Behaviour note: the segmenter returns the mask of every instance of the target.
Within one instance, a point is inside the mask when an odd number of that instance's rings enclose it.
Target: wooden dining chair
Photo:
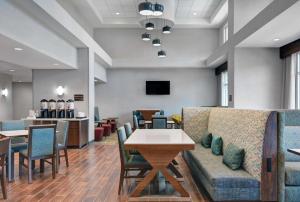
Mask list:
[[[52,176],[55,180],[56,166],[56,124],[51,124],[47,125],[31,126],[29,128],[28,149],[20,151],[19,156],[19,176],[22,177],[22,165],[28,169],[28,183],[32,184],[32,162],[36,160],[40,160],[40,171],[43,172],[44,170],[44,163],[47,162],[52,164]],[[27,164],[26,166],[23,159],[27,159]],[[51,161],[46,161],[47,159],[51,159]]]
[[[8,138],[4,138],[0,139],[0,158],[1,176],[1,187],[4,200],[5,199],[7,199],[7,191],[6,184],[5,167],[5,161],[8,154],[9,144],[10,139]]]
[[[67,121],[58,121],[57,123],[57,127],[56,140],[57,146],[56,153],[57,151],[56,158],[57,159],[56,166],[56,171],[58,172],[59,167],[60,163],[60,158],[63,157],[65,158],[66,166],[69,167],[68,155],[67,148],[68,138],[69,126],[69,122]],[[64,152],[62,155],[60,151],[62,151]]]
[[[121,170],[120,174],[119,187],[118,194],[120,194],[123,183],[125,178],[143,178],[145,174],[147,171],[152,169],[151,165],[140,155],[130,155],[128,151],[125,150],[124,143],[126,140],[126,135],[125,128],[123,127],[119,127],[117,131],[118,137],[119,149],[121,164]],[[128,175],[130,171],[138,171],[140,172],[136,175]]]

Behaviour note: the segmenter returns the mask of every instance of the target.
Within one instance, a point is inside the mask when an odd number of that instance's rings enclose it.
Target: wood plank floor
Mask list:
[[[70,167],[67,169],[63,160],[59,172],[55,180],[52,179],[51,174],[51,166],[46,164],[44,173],[40,174],[37,169],[33,176],[33,183],[29,185],[27,182],[27,170],[23,171],[24,175],[20,179],[17,172],[18,170],[18,166],[16,166],[16,180],[12,183],[8,183],[8,201],[31,201],[29,202],[38,201],[106,201],[108,202],[127,201],[127,191],[132,183],[129,180],[125,182],[121,196],[117,194],[120,170],[120,163],[118,149],[118,145],[104,145],[100,143],[93,143],[82,149],[75,149],[69,150]],[[184,185],[192,197],[192,201],[201,202],[210,201],[205,194],[201,194],[197,189],[190,175],[187,167],[182,158],[178,155],[177,160],[180,165],[180,169],[185,179]]]

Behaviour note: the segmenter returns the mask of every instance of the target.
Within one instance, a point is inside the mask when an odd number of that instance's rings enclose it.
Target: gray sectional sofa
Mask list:
[[[197,143],[199,143],[202,136],[207,129],[211,133],[222,137],[223,141],[223,150],[230,142],[241,148],[245,149],[245,156],[242,170],[232,170],[222,163],[222,156],[216,156],[212,154],[211,149],[204,148],[203,145],[197,144],[195,150],[183,152],[183,156],[189,167],[195,182],[203,186],[214,201],[277,201],[277,117],[277,113],[269,111],[235,109],[223,108],[211,108],[200,107],[196,108],[183,108],[182,114],[183,120],[183,128],[188,135]]]

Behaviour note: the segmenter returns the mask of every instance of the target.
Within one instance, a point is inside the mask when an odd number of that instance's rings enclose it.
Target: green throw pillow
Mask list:
[[[223,163],[233,170],[236,170],[241,168],[242,166],[245,154],[245,153],[244,149],[241,149],[234,145],[235,144],[230,143],[226,148],[224,152],[223,161]]]
[[[206,148],[210,148],[211,146],[212,138],[212,134],[207,131],[206,131],[204,135],[202,136],[201,141],[201,145]]]
[[[211,145],[212,153],[216,155],[222,155],[222,150],[223,142],[221,137],[220,136],[212,135],[212,141]]]

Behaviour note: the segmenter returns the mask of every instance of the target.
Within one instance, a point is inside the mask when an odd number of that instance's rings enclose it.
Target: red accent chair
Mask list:
[[[104,128],[102,127],[99,127],[95,128],[95,141],[101,141],[103,137],[104,133]]]

